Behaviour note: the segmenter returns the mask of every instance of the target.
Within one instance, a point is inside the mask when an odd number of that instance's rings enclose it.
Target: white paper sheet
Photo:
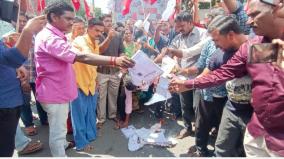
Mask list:
[[[136,151],[143,147],[143,146],[147,144],[152,145],[160,146],[164,147],[173,146],[177,144],[177,141],[173,142],[171,138],[169,138],[167,139],[164,134],[165,134],[165,129],[160,129],[161,125],[157,124],[155,124],[149,129],[144,128],[144,127],[140,129],[137,129],[133,126],[132,125],[127,128],[121,129],[121,130],[125,136],[129,139],[128,144],[128,150],[131,151]]]
[[[131,125],[126,128],[122,128],[121,130],[125,137],[128,138],[132,136],[134,133],[135,135],[135,132],[136,128],[132,125]]]
[[[137,52],[132,58],[135,62],[135,66],[133,68],[129,68],[128,70],[131,77],[132,83],[137,86],[142,86],[143,82],[147,85],[151,84],[154,79],[159,76],[163,73],[163,70],[150,59],[148,57],[143,51],[139,50]]]
[[[165,78],[167,78],[171,72],[177,64],[177,61],[176,61],[168,56],[165,56],[162,60],[162,64],[161,69],[165,72],[161,75]]]
[[[150,28],[150,22],[149,21],[145,21],[143,25],[144,25],[144,29],[146,33],[148,33]]]
[[[158,84],[156,88],[156,91],[150,100],[143,105],[151,105],[158,102],[164,101],[171,98],[172,97],[171,94],[168,89],[169,83],[169,79],[165,78],[161,76],[161,77]]]

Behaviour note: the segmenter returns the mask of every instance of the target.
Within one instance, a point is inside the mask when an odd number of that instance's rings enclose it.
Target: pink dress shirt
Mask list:
[[[77,97],[77,89],[74,71],[73,70],[72,65],[74,62],[76,55],[76,49],[71,48],[71,45],[67,42],[67,38],[65,37],[64,33],[59,30],[50,24],[47,24],[43,30],[37,34],[35,41],[35,60],[37,76],[36,83],[36,96],[38,101],[45,104],[56,104],[69,103]]]

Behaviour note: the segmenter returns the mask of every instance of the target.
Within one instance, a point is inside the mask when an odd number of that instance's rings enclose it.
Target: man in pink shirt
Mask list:
[[[61,157],[66,156],[65,149],[71,145],[66,142],[66,122],[68,114],[69,105],[77,96],[77,89],[75,77],[72,65],[75,62],[79,62],[94,65],[107,65],[123,67],[126,68],[131,67],[135,64],[130,59],[124,56],[120,57],[112,57],[102,56],[94,54],[82,53],[78,50],[74,48],[67,42],[67,37],[63,34],[71,30],[75,15],[72,6],[71,6],[65,2],[56,2],[48,6],[45,10],[48,21],[48,23],[44,29],[36,35],[35,44],[35,57],[37,77],[36,81],[37,97],[38,101],[42,104],[43,108],[47,112],[50,129],[49,136],[49,143],[52,156]]]

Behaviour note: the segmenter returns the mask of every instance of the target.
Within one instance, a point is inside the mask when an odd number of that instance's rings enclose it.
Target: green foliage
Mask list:
[[[210,7],[210,3],[208,2],[199,2],[199,9],[209,9]],[[189,1],[193,1],[191,0],[183,0],[182,3],[182,8],[186,10],[189,10],[188,5],[187,6],[188,2]],[[217,2],[221,0],[211,0],[212,5],[213,7],[216,3]]]
[[[98,18],[102,16],[102,12],[101,8],[94,8],[94,13],[96,18],[97,17]]]
[[[208,2],[200,2],[199,5],[199,9],[210,9],[210,3]]]

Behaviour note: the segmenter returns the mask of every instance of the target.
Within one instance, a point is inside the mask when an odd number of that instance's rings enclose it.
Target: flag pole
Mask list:
[[[95,5],[94,0],[92,0],[93,12],[95,11]]]
[[[30,0],[28,0],[29,5],[29,9],[31,7],[34,17],[35,16],[37,15],[33,6],[34,5],[32,5]]]
[[[145,9],[145,5],[143,0],[140,0],[142,5],[144,17],[144,21],[146,17]]]
[[[21,1],[23,0],[18,0],[18,11],[16,25],[16,32],[19,33],[19,18],[21,10]]]

